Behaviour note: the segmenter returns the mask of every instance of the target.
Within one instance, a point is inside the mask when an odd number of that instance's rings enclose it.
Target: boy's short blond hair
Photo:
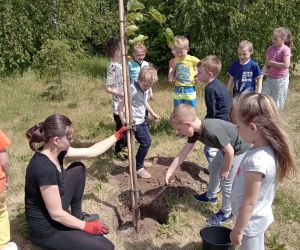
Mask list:
[[[175,50],[178,49],[189,49],[189,41],[186,37],[182,36],[175,36],[174,41],[175,39],[173,47]]]
[[[148,51],[145,45],[140,43],[139,44],[135,44],[133,47],[133,51],[132,49],[133,53],[134,53],[134,52],[142,50],[142,52],[143,50],[146,54]]]
[[[217,56],[213,55],[210,55],[201,60],[197,63],[197,68],[201,68],[202,67],[208,72],[212,72],[214,77],[216,78],[220,72],[222,67],[222,64],[220,60]]]
[[[250,41],[246,40],[244,40],[240,42],[238,48],[238,49],[242,49],[246,47],[247,47],[250,53],[253,54],[253,45]]]
[[[175,107],[169,119],[170,124],[173,125],[181,125],[187,122],[194,122],[196,119],[196,112],[194,108],[190,105],[186,104],[179,104],[179,105]]]
[[[154,67],[150,66],[144,66],[139,73],[138,77],[138,81],[149,82],[151,84],[153,84],[157,82],[158,80],[157,70]]]

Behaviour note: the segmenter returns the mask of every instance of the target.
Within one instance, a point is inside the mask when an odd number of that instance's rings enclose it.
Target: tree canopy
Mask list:
[[[191,54],[201,58],[212,53],[219,56],[223,63],[223,68],[227,68],[232,61],[237,58],[236,54],[238,43],[242,40],[250,40],[254,45],[254,59],[263,65],[267,46],[271,45],[271,37],[273,29],[280,26],[288,27],[293,34],[295,46],[292,51],[292,62],[298,62],[300,55],[300,50],[297,46],[300,36],[300,0],[294,0],[164,0],[139,0],[148,8],[153,7],[166,16],[167,26],[171,28],[175,35],[184,35],[189,39],[190,43]],[[5,75],[16,71],[23,72],[33,65],[34,58],[48,40],[63,40],[67,42],[72,52],[87,54],[102,54],[105,41],[112,35],[119,35],[118,1],[114,0],[9,0],[0,2],[0,74]],[[170,50],[163,33],[158,31],[160,28],[158,23],[149,18],[144,18],[139,27],[139,32],[149,37],[145,42],[149,50],[147,59],[163,69],[167,68],[167,62],[171,56]]]

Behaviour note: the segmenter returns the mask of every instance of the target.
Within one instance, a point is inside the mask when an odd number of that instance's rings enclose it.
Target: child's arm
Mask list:
[[[176,76],[176,69],[175,58],[172,58],[169,62],[169,67],[168,78],[168,82],[173,84],[174,82],[175,84]]]
[[[0,169],[1,167],[6,177],[6,180],[5,187],[3,188],[7,189],[8,187],[9,166],[9,159],[8,154],[6,151],[6,150],[9,146],[11,143],[10,139],[1,131],[0,132]]]
[[[182,163],[186,158],[194,146],[194,143],[186,143],[186,144],[182,149],[177,155],[174,159],[170,166],[169,167],[166,174],[165,178],[166,184],[169,184],[170,180],[170,178],[178,166],[180,166]]]
[[[145,104],[146,108],[151,115],[155,120],[159,120],[160,118],[160,116],[155,113],[152,109],[149,103],[147,102],[149,101],[145,101]]]
[[[196,82],[196,78],[198,73],[197,63],[194,67],[194,80],[192,81]]]
[[[273,60],[269,60],[267,63],[267,66],[271,66],[282,69],[289,68],[290,66],[290,56],[286,56],[284,57],[283,58],[283,62],[277,62]]]
[[[5,187],[4,187],[7,191],[8,187],[8,183],[9,169],[9,160],[8,153],[4,150],[2,151],[0,151],[0,169],[1,167],[4,173],[5,173],[6,180]]]
[[[268,67],[267,64],[269,60],[269,58],[267,54],[266,56],[265,63],[262,70],[263,75],[266,75],[268,71]]]
[[[257,93],[261,93],[262,92],[262,88],[263,76],[261,76],[256,79],[256,83],[257,87],[256,85],[256,91]]]
[[[152,87],[150,87],[149,91],[149,95],[148,100],[153,100],[154,98]]]
[[[118,105],[118,110],[119,116],[123,125],[127,124],[126,123],[125,115],[124,111],[125,103],[124,98]]]
[[[229,78],[227,86],[228,91],[231,91],[233,84],[233,80],[235,79],[231,76],[229,76]]]
[[[261,183],[263,176],[263,174],[259,172],[247,172],[245,177],[246,181],[245,186],[245,196],[240,208],[237,216],[235,225],[231,233],[230,234],[230,238],[231,242],[237,245],[241,245],[242,240],[244,231],[244,229],[248,223],[251,217],[257,201],[260,191],[261,187]]]
[[[231,144],[229,144],[223,148],[224,156],[224,162],[223,166],[220,170],[219,174],[221,179],[224,180],[226,180],[229,174],[229,172],[231,168],[233,160],[234,154],[234,150]]]
[[[105,88],[106,92],[111,93],[109,94],[116,95],[122,97],[124,96],[123,92],[118,91],[118,90],[115,86],[111,85],[106,85]]]

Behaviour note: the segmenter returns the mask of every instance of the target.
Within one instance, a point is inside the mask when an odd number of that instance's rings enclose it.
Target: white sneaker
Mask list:
[[[1,249],[3,250],[18,250],[18,248],[15,242],[8,242],[4,248]]]
[[[148,179],[151,178],[151,174],[147,171],[146,172],[145,168],[140,168],[142,169],[137,170],[137,176],[144,179]]]

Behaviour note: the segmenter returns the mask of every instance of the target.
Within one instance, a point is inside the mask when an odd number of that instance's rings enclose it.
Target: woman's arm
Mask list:
[[[254,209],[256,205],[257,199],[258,199],[261,187],[261,183],[263,176],[263,174],[259,172],[247,172],[245,177],[246,181],[245,186],[245,196],[240,208],[237,216],[235,225],[230,235],[231,242],[237,245],[241,245],[241,243],[245,227],[246,227],[252,215]]]
[[[59,193],[58,186],[56,185],[46,185],[40,187],[41,194],[51,218],[55,221],[56,221],[68,227],[77,229],[82,230],[83,230],[85,226],[85,222],[81,220],[78,219],[67,212],[63,210]]]
[[[68,159],[76,159],[74,160],[80,159],[84,159],[94,157],[96,157],[102,154],[107,151],[110,147],[112,147],[117,140],[116,136],[115,135],[111,135],[111,136],[87,148],[76,148],[70,147],[65,157]]]

